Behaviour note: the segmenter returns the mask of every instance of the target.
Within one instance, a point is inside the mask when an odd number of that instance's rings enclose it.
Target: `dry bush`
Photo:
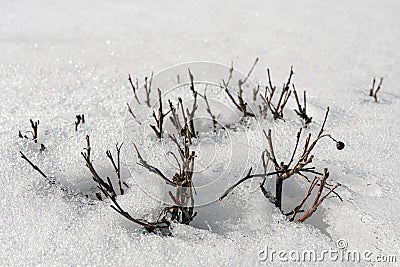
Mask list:
[[[164,136],[164,125],[166,117],[170,114],[170,119],[177,132],[177,136],[169,135],[170,140],[176,145],[177,153],[167,152],[176,160],[179,170],[171,177],[167,177],[156,167],[143,158],[137,146],[134,144],[138,159],[137,164],[160,177],[164,182],[173,187],[175,191],[168,192],[174,204],[166,206],[160,213],[157,220],[153,222],[133,217],[118,204],[118,195],[123,195],[128,185],[122,181],[120,156],[122,145],[116,144],[116,158],[108,149],[106,155],[112,164],[117,180],[117,189],[112,183],[110,177],[102,178],[94,167],[91,155],[90,137],[86,135],[86,146],[85,151],[81,153],[85,161],[86,165],[98,187],[99,191],[96,195],[99,200],[103,200],[104,196],[111,200],[113,209],[121,215],[133,222],[144,227],[148,232],[166,234],[171,234],[171,222],[189,224],[196,215],[194,199],[195,189],[193,182],[195,152],[190,149],[192,138],[198,137],[194,124],[195,114],[198,109],[198,97],[202,98],[206,106],[206,110],[212,120],[214,132],[217,128],[217,121],[208,100],[205,90],[203,95],[197,92],[193,75],[189,69],[190,87],[194,101],[191,109],[184,107],[182,98],[178,97],[178,101],[175,107],[169,99],[169,110],[163,111],[162,92],[158,88],[158,110],[153,110],[154,125],[149,125],[160,141]],[[338,150],[344,149],[344,143],[336,140],[324,130],[329,112],[328,108],[320,129],[315,139],[311,141],[311,132],[304,138],[304,145],[300,154],[297,153],[302,133],[302,128],[298,131],[294,148],[290,158],[286,163],[278,160],[275,154],[271,131],[264,132],[269,146],[261,153],[263,173],[253,174],[251,167],[247,175],[231,186],[221,195],[220,200],[224,199],[229,193],[242,183],[253,178],[264,178],[260,184],[260,189],[264,196],[292,221],[305,222],[331,194],[341,199],[336,190],[340,185],[339,183],[332,184],[328,183],[329,173],[327,167],[321,173],[311,166],[314,158],[313,151],[321,139],[326,137],[335,142]],[[261,116],[266,117],[269,110],[275,120],[284,120],[283,112],[291,94],[290,86],[292,77],[294,73],[291,67],[288,79],[283,85],[277,101],[273,101],[276,94],[276,87],[272,83],[269,69],[267,69],[268,81],[264,94],[259,94],[260,86],[253,88],[253,101],[256,102],[258,93],[263,101],[260,107]],[[282,211],[282,197],[284,190],[283,183],[293,176],[300,176],[311,185],[299,205],[288,212]],[[232,78],[234,69],[232,63],[227,81],[222,80],[221,86],[243,117],[257,117],[254,113],[248,110],[248,106],[244,99],[243,85],[247,82],[257,63],[257,58],[244,79],[238,81],[238,89],[237,100],[228,89]],[[311,124],[312,119],[307,113],[306,94],[304,90],[303,105],[301,104],[294,85],[293,89],[298,109],[294,111],[302,120],[305,125]],[[144,103],[149,107],[151,103],[150,95],[152,88],[153,72],[150,78],[145,77],[144,89],[145,93]],[[31,139],[37,144],[39,121],[35,122],[31,120],[32,131],[26,132],[32,134],[32,138],[19,132],[19,137]],[[128,79],[137,104],[142,105],[137,93],[139,87],[137,78],[134,83],[130,75]],[[26,161],[47,180],[52,181],[46,175],[21,152],[21,157]],[[267,177],[274,177],[275,185],[274,190],[264,187]],[[370,93],[377,101],[376,95],[382,84],[383,77],[375,91],[375,78]],[[81,123],[85,123],[84,115],[76,115],[75,132]],[[316,191],[314,200],[308,209],[303,209],[312,193]],[[128,113],[140,124],[132,110],[128,103]],[[271,161],[274,171],[268,173],[268,166]],[[181,120],[177,113],[181,112]],[[313,179],[308,176],[315,175]]]
[[[303,178],[308,182],[312,184],[319,180],[321,195],[323,189],[329,189],[329,194],[332,193],[341,199],[335,190],[341,184],[337,184],[333,186],[327,184],[326,180],[328,177],[327,169],[322,173],[315,170],[315,167],[309,167],[314,158],[312,151],[320,140],[325,137],[328,137],[336,143],[336,147],[340,150],[344,148],[344,143],[336,140],[329,134],[324,133],[324,129],[329,111],[329,107],[326,112],[324,120],[319,132],[315,139],[311,143],[311,132],[306,136],[303,149],[299,157],[294,161],[301,136],[302,130],[301,128],[297,134],[295,146],[291,157],[287,163],[278,161],[275,155],[272,139],[271,130],[268,130],[268,133],[264,132],[268,142],[268,147],[262,154],[262,159],[264,172],[260,174],[252,174],[252,170],[251,168],[246,176],[230,187],[225,192],[220,198],[221,201],[224,198],[235,188],[242,183],[252,178],[259,177],[264,178],[260,185],[260,188],[266,198],[272,203],[284,214],[289,215],[293,214],[296,215],[300,212],[300,208],[291,211],[286,214],[282,209],[283,182],[287,180],[295,175],[297,175]],[[265,188],[264,185],[268,176],[275,176],[275,195],[272,194],[271,190]],[[271,161],[275,170],[276,171],[267,173],[268,164]],[[311,174],[315,174],[323,177],[321,178],[315,178],[312,183],[308,175]],[[326,197],[315,202],[319,205],[313,205],[314,209],[318,207]],[[309,212],[308,214],[301,222],[308,218],[314,212]],[[309,190],[312,191],[317,183]]]

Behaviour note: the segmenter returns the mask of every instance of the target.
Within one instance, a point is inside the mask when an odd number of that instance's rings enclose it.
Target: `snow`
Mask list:
[[[376,255],[399,255],[400,235],[397,227],[400,217],[396,207],[399,200],[398,168],[400,161],[399,136],[400,58],[397,52],[400,35],[399,3],[395,1],[358,0],[327,2],[308,0],[292,2],[274,1],[204,1],[193,3],[182,1],[95,1],[11,1],[0,1],[0,179],[0,265],[19,266],[169,265],[290,265],[294,262],[259,261],[259,252],[266,248],[289,251],[336,249],[337,240],[346,239],[349,249],[372,252]],[[265,144],[261,130],[271,128],[278,158],[286,159],[290,156],[298,129],[301,124],[293,111],[295,104],[292,98],[285,112],[287,122],[274,122],[270,117],[216,136],[204,133],[194,148],[200,155],[197,163],[202,175],[193,179],[199,187],[198,215],[190,226],[174,225],[171,238],[148,234],[112,210],[107,203],[85,198],[79,195],[93,193],[96,187],[80,153],[85,146],[85,135],[90,134],[95,165],[101,175],[114,177],[112,166],[105,156],[105,150],[113,150],[116,143],[127,140],[122,150],[127,160],[122,175],[130,186],[127,194],[119,197],[120,204],[135,217],[155,220],[163,206],[157,199],[167,200],[166,189],[157,178],[135,164],[136,156],[130,141],[134,140],[145,157],[170,174],[174,172],[173,160],[165,157],[165,152],[174,148],[170,141],[158,146],[149,126],[134,127],[126,122],[126,103],[133,101],[127,77],[129,73],[140,78],[173,65],[201,60],[229,65],[232,59],[237,69],[246,73],[257,56],[260,60],[251,78],[255,83],[267,81],[266,68],[270,68],[273,82],[280,86],[286,79],[292,64],[295,72],[293,79],[298,91],[307,90],[309,112],[315,122],[307,131],[314,133],[318,131],[328,105],[330,112],[326,130],[347,146],[339,152],[329,140],[322,140],[315,152],[317,169],[329,168],[332,179],[343,184],[339,191],[344,201],[333,198],[327,200],[307,224],[290,224],[256,188],[259,180],[244,184],[221,202],[215,200],[228,186],[243,176],[250,166],[256,166]],[[209,88],[207,92],[221,98],[210,107],[217,110],[224,122],[234,122],[237,115],[229,100],[214,88]],[[48,147],[42,154],[33,142],[18,138],[18,131],[28,131],[30,118],[39,120],[39,141]],[[59,185],[70,188],[77,195],[69,195],[50,185],[19,156],[20,149]],[[286,186],[287,209],[302,198],[296,192],[306,192],[308,185],[294,178]],[[384,76],[384,82],[376,103],[368,94],[373,77]],[[76,114],[85,114],[87,122],[78,132],[74,132],[74,119]],[[148,118],[149,110],[132,106],[142,119]],[[324,265],[355,265],[351,263],[325,260]],[[207,187],[217,175],[216,182]],[[375,263],[361,262],[362,266]]]

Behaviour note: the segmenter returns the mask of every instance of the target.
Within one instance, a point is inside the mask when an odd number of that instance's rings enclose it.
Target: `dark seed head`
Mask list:
[[[345,145],[343,142],[340,141],[339,140],[336,144],[337,149],[340,150],[344,149]]]

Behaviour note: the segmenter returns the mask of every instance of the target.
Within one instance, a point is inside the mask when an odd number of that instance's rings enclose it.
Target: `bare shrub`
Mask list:
[[[297,134],[295,146],[291,158],[287,163],[278,161],[275,155],[272,139],[271,130],[268,130],[268,133],[264,132],[268,142],[268,148],[262,153],[262,157],[264,172],[260,174],[252,174],[252,167],[246,176],[230,187],[225,192],[220,198],[221,201],[224,198],[235,188],[243,182],[252,178],[259,177],[265,178],[260,184],[260,188],[264,195],[266,197],[284,214],[292,214],[300,212],[300,208],[295,212],[293,211],[286,213],[282,210],[282,204],[283,182],[295,175],[297,175],[304,178],[307,182],[312,183],[306,174],[315,174],[320,176],[325,175],[315,170],[315,167],[308,167],[312,162],[314,157],[312,154],[313,149],[315,148],[319,140],[325,137],[329,138],[335,142],[338,150],[344,149],[344,143],[336,140],[329,134],[325,134],[324,131],[325,124],[329,113],[329,108],[328,108],[325,115],[324,121],[316,138],[311,143],[311,133],[309,133],[305,139],[304,146],[300,155],[296,160],[294,160],[296,155],[302,130],[301,128]],[[266,189],[264,186],[265,181],[268,176],[275,176],[275,195],[272,194],[271,190]],[[340,185],[330,186],[326,182],[328,175],[326,170],[325,178],[322,179],[320,183],[322,187],[321,192],[322,193],[323,188],[327,188],[332,193],[341,198],[334,190]],[[272,162],[275,170],[274,172],[267,173],[267,168],[270,161]],[[319,206],[325,198],[317,205]],[[308,217],[312,215],[311,211]],[[268,159],[264,159],[266,155]]]

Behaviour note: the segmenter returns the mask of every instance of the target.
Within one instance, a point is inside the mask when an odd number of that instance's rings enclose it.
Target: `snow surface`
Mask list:
[[[346,239],[349,249],[372,252],[376,255],[396,255],[400,261],[398,220],[400,147],[399,143],[400,59],[398,51],[400,36],[400,4],[396,1],[257,1],[204,1],[191,3],[182,1],[95,1],[5,0],[0,2],[0,155],[1,184],[0,191],[0,265],[26,266],[161,265],[280,265],[285,263],[258,260],[258,253],[267,246],[272,249],[301,250],[336,248],[336,240]],[[256,57],[261,57],[252,79],[266,82],[266,67],[270,67],[274,82],[282,85],[292,64],[296,73],[293,78],[298,90],[307,89],[310,113],[316,122],[309,131],[318,131],[326,106],[332,108],[326,130],[347,144],[345,150],[338,152],[330,142],[322,142],[316,152],[315,165],[320,168],[328,167],[333,179],[343,184],[339,191],[345,201],[329,199],[308,224],[290,224],[254,187],[257,182],[244,185],[223,201],[205,205],[197,209],[198,215],[191,226],[175,225],[172,238],[143,233],[141,229],[113,211],[107,203],[67,195],[46,183],[43,178],[21,159],[18,150],[22,151],[58,183],[84,195],[93,192],[95,186],[80,154],[85,144],[84,134],[89,133],[92,140],[95,165],[103,175],[113,175],[112,167],[105,157],[105,151],[124,139],[126,103],[131,101],[131,90],[127,81],[127,73],[140,78],[175,64],[197,60],[213,61],[228,64],[233,60],[237,69],[247,71]],[[129,192],[119,198],[121,205],[135,217],[155,219],[163,205],[140,189],[140,179],[153,178],[142,170],[136,180],[129,176],[128,166],[124,166],[123,175],[130,186]],[[272,128],[274,138],[283,144],[275,149],[280,159],[289,157],[297,130],[301,124],[292,111],[294,104],[292,99],[286,112],[287,122],[273,122],[270,118],[260,123],[262,129]],[[250,142],[261,151],[265,143],[251,127],[230,133],[237,150],[245,149]],[[217,166],[227,172],[222,177],[231,183],[240,178],[250,165],[247,155],[243,161],[234,156],[226,171],[222,161],[216,161]],[[48,148],[42,154],[32,142],[18,138],[18,131],[29,130],[29,118],[40,120],[38,141]],[[373,78],[383,76],[384,80],[377,104],[367,95]],[[307,185],[294,179],[288,186],[287,201],[298,202],[296,192],[307,190]],[[219,136],[204,140],[205,154],[214,144],[224,151],[226,138]],[[86,115],[87,123],[78,133],[74,133],[74,116],[82,113]],[[326,261],[315,265],[343,265],[347,263]],[[162,191],[162,187],[151,186],[153,196]],[[160,159],[159,164],[167,170],[169,163]],[[259,159],[259,151],[253,151],[255,162]],[[148,185],[158,184],[154,178]],[[361,265],[375,265],[364,261]]]

